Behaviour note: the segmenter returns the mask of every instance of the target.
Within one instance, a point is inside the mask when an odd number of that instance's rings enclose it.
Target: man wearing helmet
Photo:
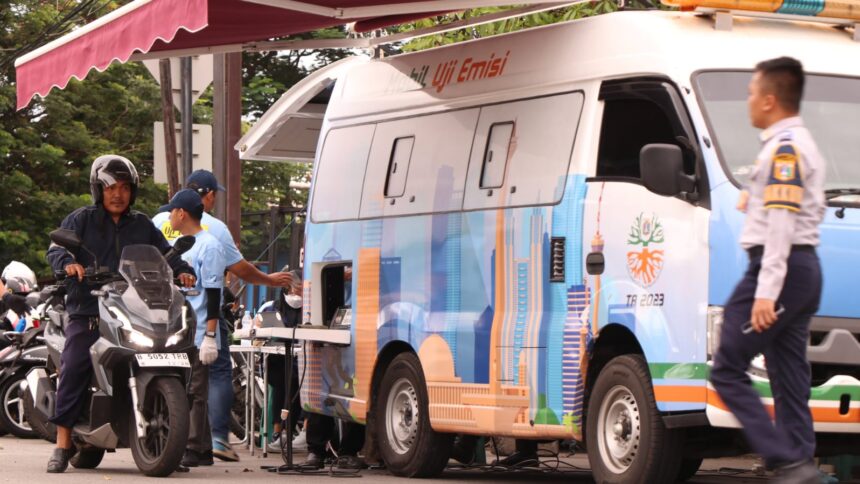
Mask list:
[[[10,320],[8,311],[14,312],[15,318],[22,316],[32,308],[27,304],[25,296],[29,293],[38,289],[38,283],[34,272],[26,265],[17,261],[12,261],[5,267],[0,275],[0,323],[0,331],[10,331],[15,330],[14,321]],[[4,338],[0,338],[0,348],[7,346],[9,342]]]
[[[75,452],[71,437],[71,429],[81,413],[92,371],[88,350],[98,338],[98,310],[97,299],[90,291],[97,288],[84,283],[85,267],[98,265],[117,272],[123,247],[136,244],[150,244],[165,254],[171,247],[146,215],[130,209],[136,198],[139,180],[135,167],[128,159],[117,155],[105,155],[97,158],[93,163],[90,176],[90,189],[94,204],[72,211],[59,226],[74,231],[88,250],[74,248],[68,249],[52,244],[46,255],[54,271],[66,273],[68,287],[66,304],[69,320],[65,330],[66,340],[61,359],[60,378],[55,398],[56,406],[55,413],[51,421],[57,425],[57,446],[49,460],[47,470],[51,473],[64,472]],[[179,256],[169,258],[168,262],[183,284],[189,288],[195,285],[194,271]]]

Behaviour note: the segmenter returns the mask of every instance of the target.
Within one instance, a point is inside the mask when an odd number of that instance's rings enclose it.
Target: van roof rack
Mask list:
[[[860,0],[696,0],[661,0],[664,5],[678,8],[682,11],[691,11],[714,18],[715,29],[728,31],[732,29],[734,16],[830,24],[847,31],[852,30],[854,40],[860,41]]]

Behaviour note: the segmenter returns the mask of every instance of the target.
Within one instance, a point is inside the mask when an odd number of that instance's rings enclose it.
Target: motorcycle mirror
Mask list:
[[[34,308],[40,304],[41,300],[40,293],[36,292],[31,292],[25,297],[26,302],[29,307]]]
[[[181,237],[176,240],[173,247],[175,252],[179,254],[182,254],[186,252],[194,246],[196,240],[195,236],[187,235]]]
[[[76,248],[81,246],[81,240],[73,230],[65,229],[60,228],[50,232],[49,236],[51,241],[60,246],[67,248]]]

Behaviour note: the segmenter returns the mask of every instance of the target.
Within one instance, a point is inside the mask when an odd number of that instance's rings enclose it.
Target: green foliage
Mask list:
[[[401,45],[402,52],[410,52],[500,34],[512,32],[528,28],[587,17],[610,12],[617,10],[617,4],[615,0],[598,0],[571,6],[491,23],[473,26],[444,33],[418,38]],[[467,19],[521,7],[517,6],[509,7],[488,7],[447,14],[425,19],[388,29],[393,33],[406,32]]]

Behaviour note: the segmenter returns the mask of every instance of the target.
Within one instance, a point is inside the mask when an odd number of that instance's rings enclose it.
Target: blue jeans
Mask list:
[[[219,326],[221,341],[217,359],[209,366],[209,400],[208,411],[212,437],[223,442],[228,442],[230,414],[233,403],[232,372],[232,363],[229,350],[230,342],[225,322],[221,321]]]

